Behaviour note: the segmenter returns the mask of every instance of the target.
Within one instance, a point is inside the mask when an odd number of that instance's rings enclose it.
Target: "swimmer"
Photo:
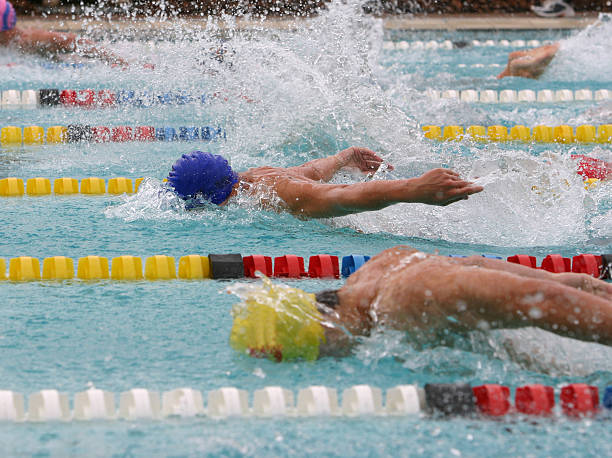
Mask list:
[[[278,205],[272,198],[261,197],[263,205],[278,210],[286,210],[299,217],[320,218],[341,216],[361,212],[378,210],[397,203],[420,203],[443,206],[466,199],[471,195],[483,191],[482,187],[461,179],[457,172],[440,168],[431,170],[416,178],[396,180],[375,180],[363,183],[347,184],[329,184],[335,173],[344,168],[351,168],[367,174],[374,174],[384,162],[376,153],[366,148],[352,147],[326,158],[317,159],[299,166],[286,168],[274,167],[257,167],[238,174],[232,170],[226,159],[217,155],[196,151],[177,160],[168,176],[168,184],[181,197],[189,201],[203,199],[217,205],[224,205],[240,191],[260,196],[273,194],[282,200]]]
[[[539,78],[553,59],[559,49],[560,45],[559,42],[539,47],[528,50],[511,52],[508,57],[508,62],[506,68],[496,77],[499,79],[506,77],[511,76],[535,79]]]
[[[310,295],[294,288],[283,287],[291,291],[282,305],[277,297],[283,297],[283,291],[273,291],[272,300],[260,294],[243,296],[244,302],[233,308],[234,322],[229,342],[235,349],[249,353],[253,356],[270,356],[277,360],[296,358],[311,359],[327,354],[343,354],[353,343],[353,336],[367,336],[377,326],[408,332],[415,338],[431,342],[443,331],[462,332],[506,328],[537,327],[559,335],[612,346],[612,284],[583,274],[567,273],[551,273],[500,260],[481,257],[453,258],[424,253],[407,246],[399,246],[385,250],[367,262],[347,280],[341,289]],[[278,307],[261,322],[269,305]]]
[[[90,57],[99,59],[113,65],[128,66],[127,62],[122,58],[86,39],[78,38],[75,34],[50,31],[36,28],[30,28],[26,29],[16,26],[17,20],[14,8],[8,0],[0,0],[0,46],[6,46],[13,47],[24,53],[41,54],[45,56],[76,52],[85,57]]]

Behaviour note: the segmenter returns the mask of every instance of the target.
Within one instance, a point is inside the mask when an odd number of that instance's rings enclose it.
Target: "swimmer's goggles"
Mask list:
[[[251,287],[246,294],[239,294],[244,301],[233,306],[232,315],[234,319],[230,337],[230,345],[236,350],[254,357],[266,357],[280,362],[297,359],[314,360],[318,358],[320,345],[325,342],[325,332],[321,323],[323,319],[321,313],[317,310],[315,296],[296,288],[273,284],[268,278],[263,278],[263,284]]]

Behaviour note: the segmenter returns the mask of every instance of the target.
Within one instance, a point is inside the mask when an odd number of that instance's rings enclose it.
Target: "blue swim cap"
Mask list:
[[[195,151],[189,154],[185,154],[175,162],[168,176],[168,182],[179,196],[184,199],[202,197],[211,202],[218,205],[224,202],[230,195],[234,186],[238,181],[238,176],[229,165],[227,160],[222,156],[200,151]]]
[[[0,0],[0,32],[4,31],[8,31],[14,28],[17,20],[15,11],[11,3],[6,0]]]

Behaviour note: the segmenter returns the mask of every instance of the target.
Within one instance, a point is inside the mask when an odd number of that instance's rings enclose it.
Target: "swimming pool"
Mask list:
[[[85,125],[222,126],[227,133],[225,141],[45,145],[2,150],[2,177],[151,177],[136,196],[55,196],[0,199],[3,216],[0,257],[33,256],[135,256],[203,254],[237,252],[246,255],[374,254],[398,243],[444,254],[543,255],[612,252],[612,203],[609,182],[587,191],[567,157],[572,151],[610,159],[610,145],[580,145],[435,143],[423,138],[419,127],[428,124],[610,124],[609,110],[593,102],[538,104],[465,104],[450,100],[431,101],[421,93],[427,89],[609,89],[609,50],[598,47],[610,35],[606,27],[568,41],[568,49],[584,49],[588,41],[602,58],[596,61],[583,50],[574,64],[563,54],[541,81],[494,80],[508,50],[500,47],[405,51],[382,49],[383,40],[558,39],[556,32],[423,34],[394,32],[385,36],[379,22],[358,16],[349,6],[336,5],[308,28],[294,33],[261,30],[251,33],[225,32],[231,56],[224,63],[208,58],[210,49],[219,45],[217,29],[195,30],[182,42],[119,40],[114,46],[122,52],[157,64],[153,72],[136,66],[124,72],[98,65],[50,70],[38,60],[2,52],[0,63],[18,63],[0,74],[1,89],[36,89],[46,87],[219,93],[203,104],[95,109],[0,110],[2,125]],[[612,382],[611,350],[602,346],[578,343],[533,330],[452,336],[453,346],[415,346],[396,333],[385,332],[366,339],[349,358],[284,364],[238,356],[228,345],[233,298],[223,293],[230,283],[213,281],[2,282],[1,387],[27,394],[51,387],[72,395],[93,385],[117,394],[139,386],[160,392],[186,386],[206,392],[228,385],[249,391],[276,385],[296,391],[311,385],[324,385],[341,390],[363,382],[386,390],[400,384],[438,382],[501,383],[513,388],[528,383],[544,383],[557,388],[570,381],[585,381],[603,388]],[[602,455],[610,453],[609,420],[538,419],[534,420],[432,419],[408,416],[399,418],[181,419],[23,424],[3,423],[0,428],[4,454],[73,455],[261,455],[266,454],[397,455]],[[435,165],[450,166],[486,185],[485,193],[447,208],[401,205],[380,212],[320,221],[302,221],[286,215],[252,209],[247,202],[221,209],[187,212],[159,191],[172,162],[182,154],[198,147],[228,156],[236,169],[265,164],[294,165],[354,144],[368,146],[384,154],[396,167],[391,177],[416,175]],[[340,286],[342,280],[301,280],[289,282],[310,292]],[[539,159],[551,151],[561,156],[546,163]]]

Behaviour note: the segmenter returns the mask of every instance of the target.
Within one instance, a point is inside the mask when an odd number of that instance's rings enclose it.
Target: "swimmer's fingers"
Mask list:
[[[357,168],[363,172],[370,172],[378,170],[378,169],[383,162],[382,158],[378,156],[375,152],[367,148],[357,147],[349,148],[349,157],[345,164],[347,166],[352,166]]]
[[[393,165],[381,159],[382,160],[371,160],[366,162],[366,164],[369,169],[369,171],[374,171],[378,170],[383,163],[385,163],[388,170],[392,171],[394,169]]]
[[[371,150],[366,150],[364,157],[368,170],[363,171],[376,171],[384,163],[385,163],[384,159],[379,156]],[[392,164],[386,162],[386,168],[391,171],[395,169]]]
[[[469,199],[469,195],[482,191],[482,189],[478,190],[474,190],[463,192],[458,195],[455,197],[451,198],[440,204],[442,206],[446,206],[456,202]]]
[[[460,175],[456,172],[450,169],[444,169],[444,174],[453,178],[458,179]]]
[[[510,76],[510,72],[509,67],[506,67],[502,72],[498,74],[496,78],[498,79],[502,79],[502,78]]]
[[[359,158],[363,161],[370,162],[374,162],[379,164],[383,162],[383,159],[379,156],[373,151],[366,148],[356,148],[355,151],[355,155],[360,157]]]
[[[482,186],[470,184],[466,186],[456,188],[448,192],[449,197],[452,199],[460,199],[468,196],[474,194],[481,192],[484,188]]]
[[[436,205],[445,206],[458,201],[463,200],[467,200],[470,195],[480,192],[484,189],[482,186],[473,185],[472,183],[462,181],[458,183],[459,185],[447,190],[444,194],[444,197],[441,198]]]

